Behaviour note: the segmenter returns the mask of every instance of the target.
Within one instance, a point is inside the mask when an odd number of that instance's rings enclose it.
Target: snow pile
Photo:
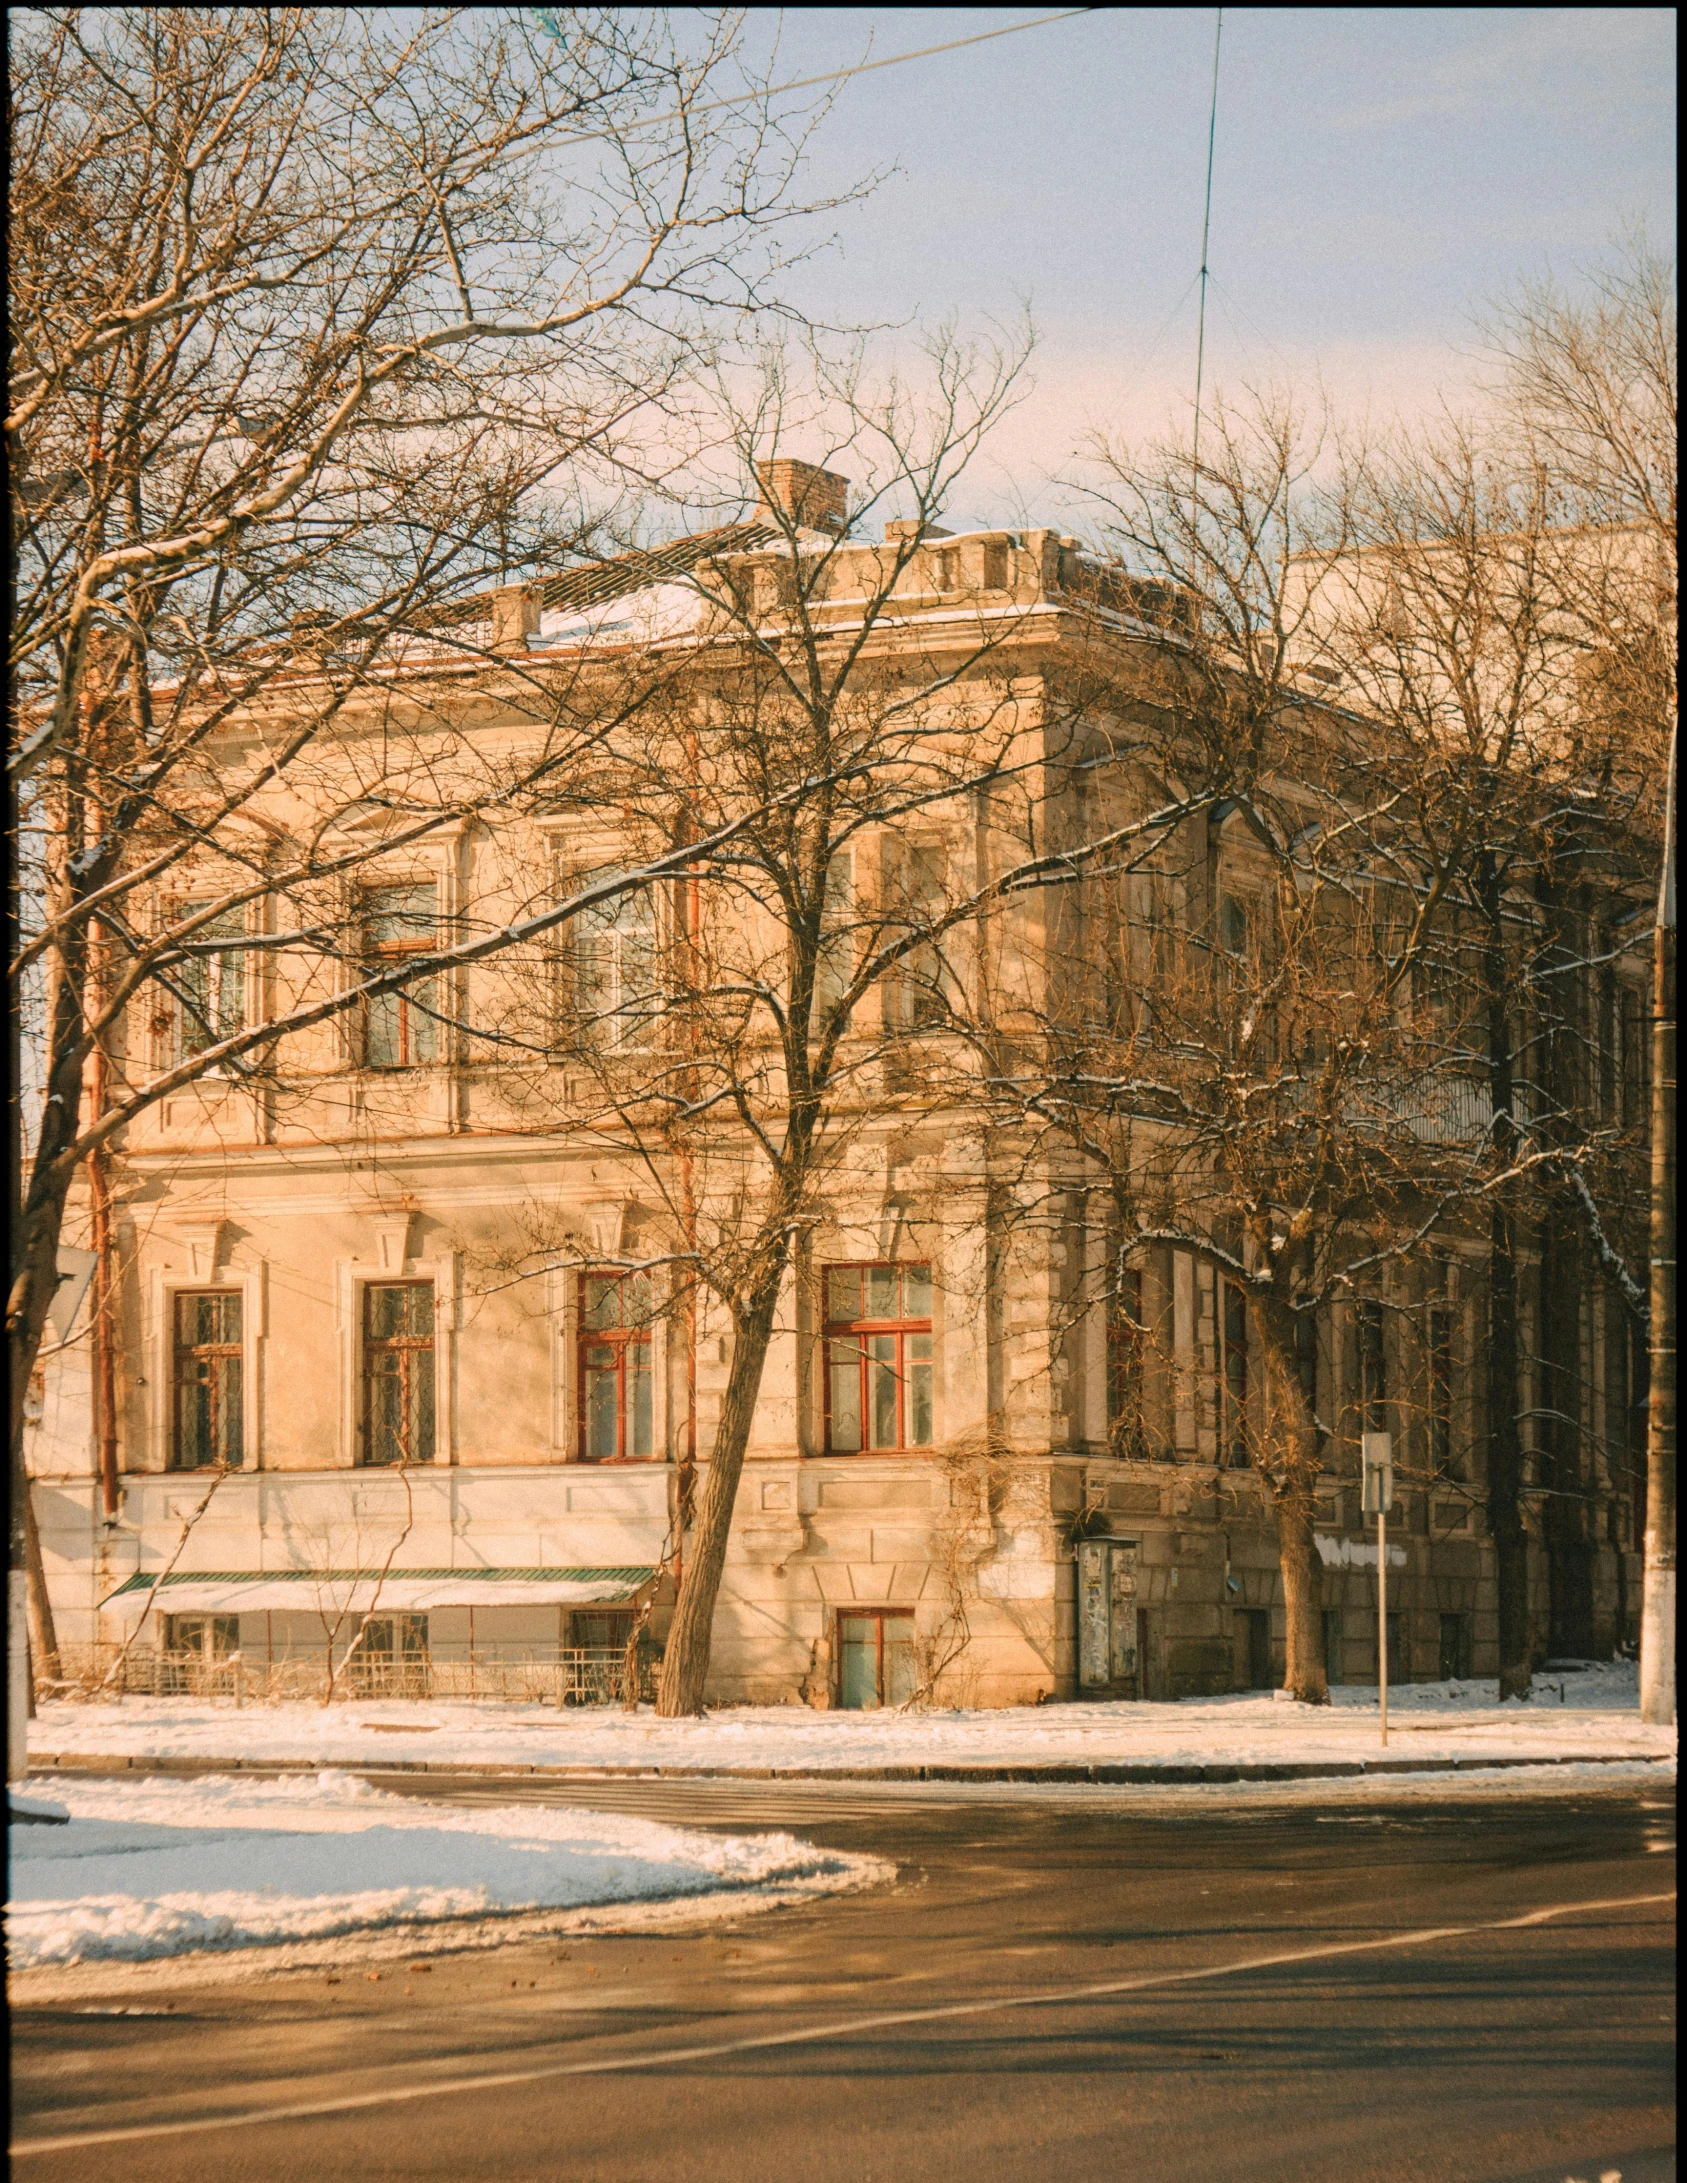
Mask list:
[[[125,1699],[119,1704],[49,1704],[30,1726],[31,1752],[90,1758],[286,1761],[371,1767],[424,1760],[428,1766],[799,1769],[841,1772],[884,1765],[1169,1764],[1348,1761],[1379,1757],[1376,1688],[1343,1685],[1326,1708],[1279,1703],[1270,1691],[1166,1703],[1093,1702],[968,1711],[817,1713],[801,1706],[724,1708],[700,1720],[658,1720],[653,1713],[458,1702],[322,1705],[303,1702],[236,1708],[176,1699]],[[1539,1678],[1529,1703],[1500,1705],[1494,1680],[1408,1685],[1390,1691],[1390,1759],[1672,1759],[1675,1731],[1639,1721],[1636,1667],[1614,1662]]]
[[[357,1778],[329,1772],[268,1782],[213,1777],[191,1781],[75,1782],[59,1790],[70,1823],[10,1829],[9,1953],[13,1969],[270,1945],[450,1919],[731,1894],[765,1902],[850,1888],[891,1876],[882,1860],[824,1851],[786,1834],[717,1837],[625,1816],[563,1808],[477,1809],[424,1804],[383,1794]]]

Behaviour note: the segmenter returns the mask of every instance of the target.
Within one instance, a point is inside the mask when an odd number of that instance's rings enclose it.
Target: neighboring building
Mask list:
[[[601,1697],[646,1605],[661,1643],[681,1459],[692,1433],[704,1463],[730,1360],[723,1320],[674,1308],[663,1270],[637,1267],[653,1214],[637,1168],[597,1134],[544,1124],[455,1035],[451,1008],[424,988],[322,1033],[282,1098],[217,1079],[159,1104],[118,1154],[117,1516],[101,1517],[101,1425],[87,1324],[44,1365],[30,1459],[59,1638],[71,1665],[109,1655],[168,1568],[137,1657],[168,1685],[231,1660],[302,1688],[331,1666],[352,1690],[490,1689]],[[710,1691],[720,1701],[895,1704],[941,1663],[940,1698],[992,1706],[1089,1691],[1160,1698],[1276,1682],[1284,1645],[1274,1526],[1243,1429],[1259,1403],[1239,1300],[1197,1255],[1155,1246],[1101,1302],[1109,1238],[1092,1177],[1049,1171],[1036,1217],[1015,1158],[952,1091],[924,1100],[910,1079],[868,1117],[789,1278],[746,1466],[715,1632]],[[1353,1451],[1362,1424],[1393,1430],[1410,1485],[1391,1525],[1391,1675],[1403,1680],[1494,1672],[1494,1589],[1481,1505],[1482,1258],[1467,1242],[1413,1261],[1393,1285],[1330,1312],[1307,1366],[1334,1426],[1318,1518],[1331,1679],[1375,1679],[1374,1534],[1360,1518]],[[517,690],[629,644],[705,642],[696,571],[777,589],[779,531],[761,518],[454,609],[488,655],[428,698],[471,744],[518,749],[533,721]],[[1034,741],[1054,682],[1106,645],[1150,687],[1129,593],[1053,533],[990,531],[923,544],[907,575],[928,649],[998,613],[1009,631],[993,670],[1021,736]],[[614,862],[615,843],[560,811],[509,841],[476,824],[436,831],[361,878],[354,902],[362,960],[398,960],[467,916],[509,917],[512,866],[554,881]],[[1639,1529],[1624,1469],[1645,1441],[1634,1343],[1591,1272],[1576,1311],[1571,1399],[1597,1460],[1609,1525],[1590,1577],[1597,1650],[1625,1640],[1639,1611]],[[565,972],[611,1024],[630,1020],[642,962],[664,942],[647,896],[577,927]],[[149,1027],[157,1059],[267,1007],[265,954],[204,957],[178,1013]],[[1641,1097],[1643,987],[1618,966],[1590,989],[1603,1101],[1621,1113]],[[767,483],[823,539],[843,528],[843,481],[787,463]],[[1221,825],[1187,821],[1185,867],[1217,869]],[[504,1275],[540,1236],[550,1268],[522,1282]],[[420,639],[392,673],[445,672]],[[915,888],[923,839],[894,850]],[[994,854],[986,823],[965,817],[978,856]],[[206,1472],[229,1469],[200,1513]]]

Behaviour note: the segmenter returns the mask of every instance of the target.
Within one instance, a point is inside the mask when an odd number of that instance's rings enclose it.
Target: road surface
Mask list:
[[[14,2175],[44,2183],[538,2183],[1168,2183],[1234,2177],[1253,2183],[1591,2183],[1617,2169],[1627,2183],[1673,2178],[1673,1818],[1662,1790],[1389,1803],[1178,1800],[1095,1790],[728,1783],[506,1783],[392,1776],[381,1785],[426,1798],[563,1801],[736,1832],[772,1827],[896,1860],[896,1885],[690,1932],[534,1940],[367,1973],[366,1966],[156,1989],[156,2014],[101,2014],[98,1996],[14,2013]]]

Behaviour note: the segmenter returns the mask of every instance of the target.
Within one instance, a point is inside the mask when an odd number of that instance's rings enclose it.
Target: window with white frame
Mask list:
[[[656,904],[653,888],[640,884],[602,901],[575,917],[571,927],[574,1010],[579,1031],[591,1043],[610,1051],[638,1051],[652,1046],[661,1005]],[[582,874],[575,891],[620,876],[613,868]]]
[[[170,1022],[173,1034],[168,1060],[178,1062],[197,1057],[239,1033],[247,1023],[246,967],[246,910],[238,905],[207,918],[181,944],[192,952],[168,974],[177,1000]],[[184,926],[212,910],[212,898],[183,901],[171,908],[170,924]]]

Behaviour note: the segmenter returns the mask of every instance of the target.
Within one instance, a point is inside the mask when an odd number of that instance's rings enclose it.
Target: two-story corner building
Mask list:
[[[100,1665],[131,1639],[128,1672],[183,1684],[233,1658],[272,1686],[602,1695],[643,1610],[661,1643],[689,1461],[706,1466],[733,1350],[726,1314],[675,1282],[669,1201],[604,1101],[605,1049],[661,1050],[641,999],[687,911],[673,888],[608,900],[541,957],[494,959],[379,999],[294,1041],[283,1070],[255,1084],[212,1078],[154,1106],[113,1158],[114,1372],[84,1311],[43,1367],[29,1457],[58,1633],[69,1664]],[[709,1692],[717,1701],[892,1705],[930,1680],[945,1703],[1009,1704],[1087,1692],[1157,1697],[1269,1685],[1282,1669],[1282,1598],[1273,1521],[1238,1424],[1260,1405],[1241,1300],[1200,1256],[1163,1245],[1139,1253],[1128,1297],[1103,1287],[1109,1243],[1103,1196],[1079,1165],[1032,1170],[955,1071],[906,1066],[921,1003],[904,976],[865,998],[847,1130],[793,1253],[752,1430],[716,1622]],[[957,769],[953,790],[858,832],[851,883],[864,901],[981,884],[1025,849],[1007,806],[1035,809],[1037,845],[1073,825],[1074,779],[1105,778],[1120,709],[1153,723],[1156,664],[1126,587],[1049,530],[913,539],[873,653],[878,689],[944,712],[949,748],[986,735],[1007,799]],[[1309,1364],[1334,1430],[1318,1516],[1327,1663],[1333,1680],[1375,1679],[1374,1553],[1350,1465],[1360,1427],[1386,1425],[1422,1480],[1402,1497],[1391,1554],[1391,1673],[1404,1679],[1492,1672],[1494,1591],[1480,1503],[1483,1264],[1465,1247],[1427,1256],[1329,1315]],[[566,684],[577,707],[598,663],[708,649],[713,595],[779,600],[792,547],[775,511],[662,549],[467,602],[450,626],[473,655],[395,649],[374,723],[407,706],[451,758],[491,776],[540,732],[533,693]],[[391,805],[346,793],[364,758],[349,705],[344,777],[322,781],[364,843],[339,963],[293,972],[255,946],[200,958],[188,1007],[131,1031],[160,1068],[206,1028],[280,1012],[275,982],[398,962],[453,932],[507,926],[629,856],[609,801],[557,798],[429,829],[386,854]],[[785,463],[764,484],[832,560],[824,614],[844,632],[885,571],[887,547],[848,542],[843,480]],[[1025,1010],[1062,1006],[1031,906],[957,925],[943,975],[995,977]],[[1632,1361],[1593,1285],[1578,1329],[1577,1399],[1602,1447],[1633,1435]],[[1630,1508],[1621,1498],[1597,1576],[1603,1643],[1623,1637],[1639,1592]],[[514,1035],[534,991],[594,1029],[591,1063]],[[1225,853],[1221,813],[1185,820],[1179,871],[1216,875]],[[961,704],[933,662],[953,657],[986,689]],[[1139,746],[1107,794],[1146,797]]]

